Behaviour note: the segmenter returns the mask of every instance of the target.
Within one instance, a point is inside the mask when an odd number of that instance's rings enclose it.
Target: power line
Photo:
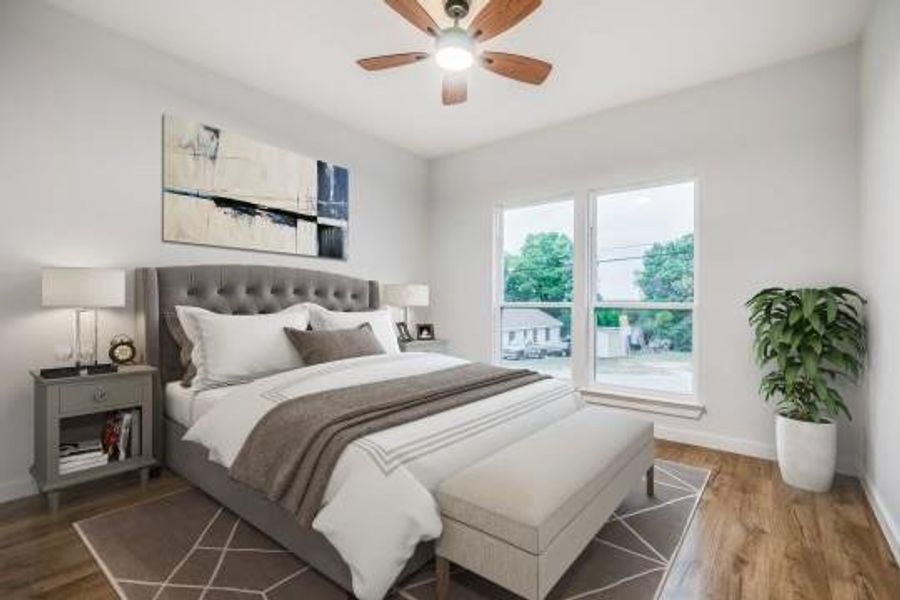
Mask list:
[[[620,257],[616,258],[602,259],[598,259],[596,263],[604,263],[621,262],[633,260],[643,260],[646,255],[640,255],[638,256]],[[657,253],[656,256],[662,256],[666,257],[673,256],[681,256],[690,254],[694,254],[692,250],[677,250],[675,251],[666,251]]]
[[[604,247],[602,246],[598,247],[598,251],[620,250],[646,247],[655,245],[658,242],[650,242],[648,243],[634,244],[618,246],[614,246]]]

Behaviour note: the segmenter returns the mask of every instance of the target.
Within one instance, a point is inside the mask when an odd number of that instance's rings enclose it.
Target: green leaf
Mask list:
[[[799,373],[799,369],[795,366],[791,365],[784,369],[785,380],[787,388],[793,387],[797,380]]]
[[[815,351],[817,355],[821,355],[823,351],[823,343],[821,337],[816,337],[811,340],[810,345]]]
[[[830,296],[826,296],[826,304],[827,322],[832,323],[836,320],[838,312],[838,306],[837,302],[833,296],[829,295]]]
[[[811,289],[803,289],[800,293],[801,304],[803,316],[808,319],[809,319],[813,312],[817,299],[817,293]]]
[[[806,375],[811,378],[819,377],[819,370],[818,357],[814,353],[810,352],[803,355],[803,364]]]
[[[813,312],[809,315],[809,319],[810,323],[815,331],[821,335],[825,333],[825,325],[822,321],[818,313]]]

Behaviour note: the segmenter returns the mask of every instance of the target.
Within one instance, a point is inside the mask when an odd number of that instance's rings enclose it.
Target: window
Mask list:
[[[498,349],[500,362],[505,366],[529,368],[559,377],[571,378],[571,324],[573,293],[573,254],[574,200],[568,199],[521,207],[505,208],[500,212],[499,247],[502,251],[500,265],[502,274],[499,287],[499,330],[495,338],[502,341]]]
[[[621,406],[636,402],[670,414],[693,415],[700,406],[695,397],[695,338],[697,329],[695,289],[695,181],[684,181],[615,192],[578,192],[571,197],[527,205],[505,206],[498,211],[494,348],[495,360],[504,366],[534,369],[551,375],[574,379],[576,385],[592,392],[595,401]]]
[[[640,390],[672,396],[692,396],[694,391],[694,182],[685,182],[616,193],[594,194],[592,201],[594,214],[593,253],[593,380],[600,387],[624,390]]]

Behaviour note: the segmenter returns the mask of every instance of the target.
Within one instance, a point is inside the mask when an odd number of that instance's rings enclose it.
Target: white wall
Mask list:
[[[900,3],[895,0],[878,0],[874,4],[863,45],[862,144],[862,224],[861,233],[863,286],[869,300],[870,360],[867,393],[867,433],[864,444],[863,479],[874,508],[893,547],[895,555],[900,561],[900,469],[897,462],[900,451],[900,382],[897,377],[897,367],[900,362],[900,285],[897,262],[900,257],[900,119]]]
[[[71,330],[69,312],[40,310],[40,266],[126,266],[236,262],[288,265],[339,272],[387,281],[417,281],[426,277],[427,165],[423,160],[327,119],[169,57],[40,4],[2,0],[0,10],[0,224],[0,353],[0,501],[31,492],[32,422],[31,385],[27,370],[54,362],[53,345],[68,342]],[[166,112],[203,120],[282,147],[341,164],[351,168],[350,260],[343,262],[161,243],[161,116]],[[117,332],[133,333],[131,310],[104,312],[101,343]]]
[[[699,421],[659,416],[656,423],[668,437],[770,457],[774,446],[773,410],[756,395],[759,374],[750,357],[751,335],[743,302],[760,288],[771,285],[858,285],[858,49],[854,46],[596,115],[436,161],[431,165],[433,318],[456,352],[479,361],[491,359],[492,212],[496,203],[558,197],[569,192],[585,198],[588,190],[688,175],[699,178],[699,397],[708,411]],[[852,435],[843,431],[841,468],[848,471],[855,463]]]

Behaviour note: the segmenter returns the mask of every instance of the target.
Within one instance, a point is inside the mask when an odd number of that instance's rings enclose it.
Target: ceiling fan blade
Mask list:
[[[358,60],[357,63],[364,69],[368,71],[376,71],[398,67],[416,63],[426,59],[430,56],[428,53],[420,52],[413,52],[409,53],[404,53],[371,57]]]
[[[431,16],[421,5],[417,0],[384,0],[388,5],[413,25],[427,34],[435,38],[440,31],[440,28]]]
[[[546,80],[553,68],[551,64],[540,60],[519,55],[499,52],[491,52],[487,51],[482,53],[481,63],[484,68],[499,75],[529,84],[540,85]]]
[[[468,32],[476,41],[481,42],[492,38],[512,28],[536,10],[542,4],[541,0],[490,0],[489,4],[478,14],[468,27]]]
[[[466,102],[467,98],[467,79],[465,74],[461,73],[449,73],[444,76],[442,92],[442,96],[443,104],[447,106],[456,105]]]

